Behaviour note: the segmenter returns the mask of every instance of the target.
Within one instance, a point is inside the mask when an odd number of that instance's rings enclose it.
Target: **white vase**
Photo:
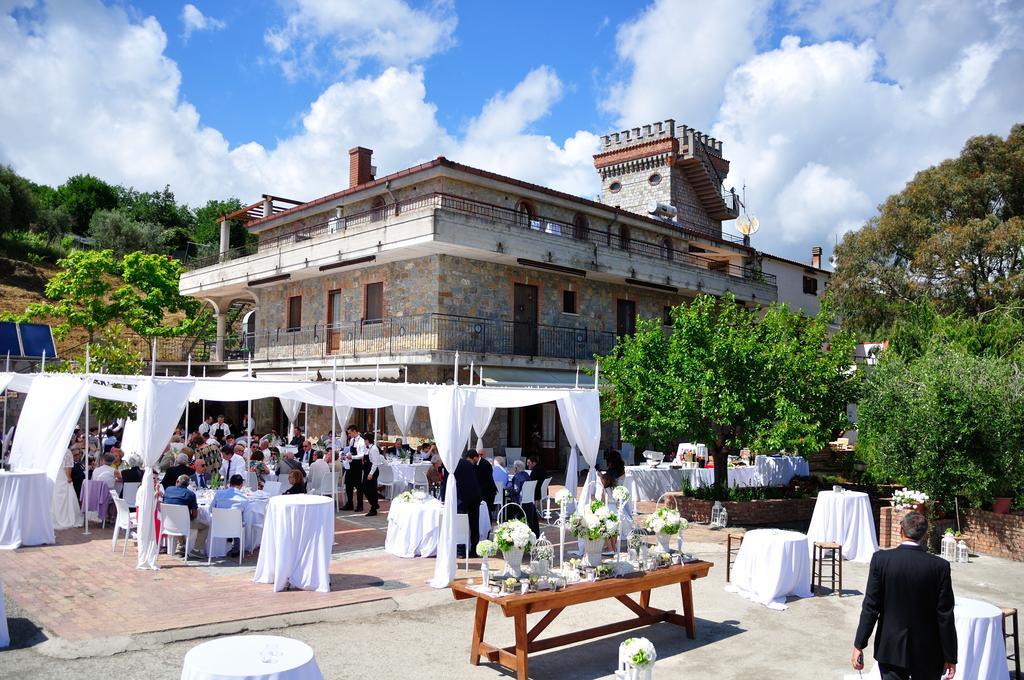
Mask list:
[[[671,535],[663,533],[658,533],[656,536],[658,544],[659,551],[666,553],[670,552],[670,547]]]
[[[539,559],[535,565],[535,569],[533,573],[536,575],[547,575],[550,570],[550,560],[544,559]]]
[[[489,560],[487,557],[483,557],[482,561],[481,570],[481,576],[482,584],[485,588],[490,586],[490,577]]]
[[[599,566],[601,563],[604,539],[593,539],[585,538],[583,541],[586,558],[590,566],[595,567]]]
[[[514,547],[503,552],[503,558],[506,564],[504,575],[509,576],[513,576],[517,578],[522,575],[521,567],[524,553],[524,549]]]

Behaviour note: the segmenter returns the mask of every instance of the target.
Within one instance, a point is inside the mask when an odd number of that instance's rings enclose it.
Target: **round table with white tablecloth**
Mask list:
[[[331,497],[302,494],[278,496],[271,498],[267,506],[261,546],[254,581],[258,583],[273,583],[275,591],[281,591],[289,587],[320,592],[330,592],[330,581],[328,570],[333,545],[334,523],[334,501]]]
[[[979,680],[1007,680],[1010,676],[1006,659],[1006,651],[1002,631],[1002,612],[998,607],[985,602],[968,598],[956,597],[954,611],[955,626],[957,633],[957,676]]]
[[[0,470],[0,549],[16,549],[22,546],[30,546],[55,543],[55,539],[52,510],[51,506],[52,484],[44,472],[26,471],[10,472]]]
[[[877,537],[871,505],[867,493],[847,491],[836,492],[830,490],[819,492],[807,534],[809,544],[808,551],[812,550],[814,542],[834,542],[842,545],[843,559],[867,563],[878,549]]]
[[[421,463],[392,463],[388,466],[393,470],[394,478],[394,484],[392,492],[392,497],[396,496],[412,487],[415,481],[417,468],[427,470],[430,466],[430,462],[423,462]]]
[[[218,638],[192,648],[185,656],[180,680],[322,680],[323,676],[317,664],[312,648],[303,642],[285,637],[262,635],[244,635]]]
[[[443,504],[436,499],[428,497],[424,502],[413,501],[393,503],[388,512],[388,528],[385,543],[386,552],[403,558],[428,557],[435,555],[439,538]],[[481,539],[487,537],[491,527],[490,519],[486,504],[482,502],[479,517],[479,535]],[[469,546],[470,550],[474,550],[476,546]]]
[[[731,583],[726,589],[773,609],[784,609],[787,596],[810,597],[810,559],[807,536],[798,532],[772,529],[759,529],[746,532],[731,572]]]

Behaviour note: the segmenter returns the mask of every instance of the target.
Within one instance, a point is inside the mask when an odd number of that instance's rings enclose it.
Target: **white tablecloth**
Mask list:
[[[275,591],[281,591],[288,587],[325,592],[330,590],[329,566],[333,544],[334,522],[334,501],[331,497],[302,494],[276,496],[270,499],[264,523],[263,538],[254,578],[256,583],[273,583]]]
[[[667,464],[663,464],[656,468],[646,465],[626,466],[626,474],[632,477],[635,487],[637,500],[656,500],[664,493],[681,491],[685,479],[691,488],[701,488],[714,486],[714,468],[682,468],[672,467]],[[755,466],[729,468],[727,474],[729,487],[746,487],[761,486],[760,474]]]
[[[443,504],[438,500],[432,498],[421,503],[415,502],[393,503],[388,513],[388,527],[385,544],[386,552],[403,558],[426,557],[435,555],[440,534],[440,527]],[[488,536],[491,525],[486,503],[482,501],[478,526],[481,540]],[[470,551],[474,550],[476,546],[469,546]]]
[[[760,529],[746,532],[731,573],[731,584],[726,589],[773,609],[786,609],[786,596],[810,597],[810,557],[807,545],[807,536],[797,532],[772,529]]]
[[[798,456],[762,456],[755,456],[755,466],[760,476],[760,483],[765,486],[787,486],[792,479],[797,476],[809,476],[809,465],[805,458]]]
[[[392,463],[390,466],[394,472],[394,480],[393,497],[412,487],[415,480],[416,469],[421,468],[425,470],[430,467],[430,463],[425,462],[423,463]]]
[[[815,541],[841,543],[844,559],[867,563],[878,549],[878,545],[871,505],[867,493],[846,491],[838,493],[831,491],[821,491],[818,495],[807,536],[809,553]]]
[[[1002,615],[1000,609],[989,603],[957,596],[954,612],[958,642],[957,649],[957,676],[974,680],[1006,680],[1010,677],[1002,633]]]
[[[270,498],[264,491],[254,492],[250,497],[250,501],[243,511],[243,527],[245,534],[245,552],[251,552],[261,544],[266,511]],[[208,522],[213,521],[209,510],[216,492],[210,491],[205,492],[197,492],[197,501],[200,507],[200,511]],[[223,557],[228,551],[227,538],[214,538],[212,557]]]
[[[52,489],[51,484],[44,472],[8,472],[0,471],[0,549],[16,549],[22,546],[30,546],[55,543],[55,539],[51,501]]]
[[[6,615],[2,580],[0,580],[0,649],[8,647],[10,644],[10,639]]]
[[[290,638],[262,635],[248,635],[219,638],[196,646],[186,654],[180,680],[322,680],[323,676],[316,662],[312,648],[307,644]]]

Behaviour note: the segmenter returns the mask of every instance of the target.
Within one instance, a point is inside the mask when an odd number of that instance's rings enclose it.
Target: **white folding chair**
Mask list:
[[[281,489],[282,483],[278,481],[267,481],[264,483],[264,487],[263,491],[269,496],[275,496],[281,494]]]
[[[121,495],[121,497],[126,503],[129,509],[134,509],[136,506],[136,496],[141,483],[135,482],[128,482],[123,484]]]
[[[239,542],[238,548],[239,558],[239,565],[241,565],[244,552],[244,531],[242,510],[238,508],[214,508],[210,511],[212,517],[207,540],[207,549],[208,565],[212,562],[213,538],[236,538]]]
[[[324,486],[324,482],[329,481],[329,473],[325,474],[320,470],[316,470],[309,473],[306,480],[307,494],[314,495],[322,495],[321,487]],[[328,489],[325,495],[331,495],[332,490]]]
[[[135,514],[131,512],[125,499],[118,497],[112,489],[110,492],[117,511],[117,515],[113,525],[112,546],[112,552],[116,550],[116,544],[120,530],[124,529],[124,545],[122,555],[123,557],[126,553],[127,544],[133,530],[136,530]]]
[[[468,514],[459,513],[456,517],[455,528],[455,544],[456,548],[460,545],[465,546],[466,566],[466,570],[469,571],[470,541],[470,531],[469,518]]]
[[[387,491],[385,498],[392,499],[394,492],[394,487],[395,483],[394,470],[390,465],[383,465],[378,468],[378,477],[377,482],[378,488],[384,487]]]
[[[160,504],[161,525],[160,539],[166,538],[168,556],[172,555],[177,545],[176,539],[172,549],[171,538],[183,537],[185,541],[185,561],[187,562],[192,543],[189,507],[181,505]]]
[[[533,504],[535,503],[535,497],[536,487],[538,482],[535,479],[524,483],[521,490],[520,497],[520,505]]]
[[[429,489],[429,484],[427,476],[429,465],[416,465],[414,468],[414,473],[413,490],[417,490],[421,488],[426,493]]]
[[[496,509],[495,513],[504,503],[504,488],[498,487],[494,499],[494,504]]]

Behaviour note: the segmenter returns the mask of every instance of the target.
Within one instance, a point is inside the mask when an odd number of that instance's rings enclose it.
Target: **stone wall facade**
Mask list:
[[[961,528],[963,539],[972,553],[984,554],[1017,561],[1024,561],[1024,513],[998,514],[970,507],[961,512]],[[881,509],[881,527],[879,537],[880,547],[895,547],[901,542],[900,533],[900,523],[909,510],[886,507]],[[955,528],[955,521],[950,518],[935,522],[933,533],[937,536],[945,531],[946,527]]]

